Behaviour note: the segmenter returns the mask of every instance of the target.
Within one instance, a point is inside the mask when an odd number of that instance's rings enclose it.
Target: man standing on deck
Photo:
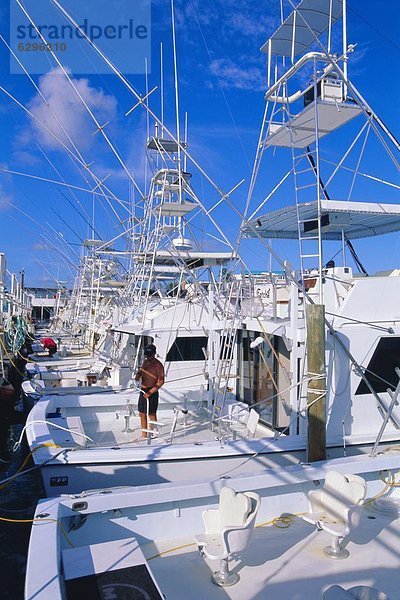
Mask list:
[[[141,380],[141,390],[138,403],[138,409],[142,432],[141,437],[146,438],[147,434],[145,430],[148,428],[147,415],[148,413],[150,421],[157,421],[157,412],[159,396],[158,391],[164,383],[164,369],[162,364],[156,357],[156,347],[152,344],[148,344],[144,349],[145,360],[134,377],[136,381]],[[149,428],[153,430],[153,424],[149,424]]]

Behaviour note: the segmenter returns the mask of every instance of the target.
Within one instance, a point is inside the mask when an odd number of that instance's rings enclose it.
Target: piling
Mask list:
[[[316,304],[311,304],[306,306],[307,342],[308,387],[307,396],[308,428],[308,435],[307,456],[308,462],[312,462],[326,459],[326,379],[325,356],[325,312],[324,305]]]

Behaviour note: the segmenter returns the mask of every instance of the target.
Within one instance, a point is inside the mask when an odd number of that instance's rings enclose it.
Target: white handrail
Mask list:
[[[309,52],[304,55],[283,75],[279,78],[271,88],[267,91],[265,95],[265,99],[269,99],[276,90],[286,81],[291,77],[306,63],[311,60],[320,60],[328,63],[329,60],[325,52]]]

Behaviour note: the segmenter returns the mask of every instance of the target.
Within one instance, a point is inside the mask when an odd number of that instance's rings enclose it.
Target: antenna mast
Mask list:
[[[178,145],[177,146],[178,184],[179,202],[182,203],[182,183],[181,160],[181,149],[180,144],[181,140],[180,135],[179,112],[179,104],[178,81],[177,56],[174,9],[174,0],[171,0],[171,12],[172,28],[173,48],[174,70],[175,101],[176,119],[176,128]],[[182,221],[181,217],[178,217],[179,221],[179,235],[182,236]]]
[[[163,63],[163,45],[161,41],[160,48],[160,85],[161,107],[161,138],[163,138],[164,113],[164,84]]]

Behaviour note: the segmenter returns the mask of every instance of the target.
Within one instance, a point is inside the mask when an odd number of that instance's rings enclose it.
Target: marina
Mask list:
[[[81,74],[70,53],[72,69],[53,48],[34,8],[15,0],[19,14],[45,46],[54,67],[35,80],[12,44],[1,38],[13,65],[34,86],[36,97],[23,103],[3,87],[7,100],[26,111],[32,123],[44,136],[40,154],[50,170],[19,172],[7,165],[1,169],[5,176],[55,188],[62,198],[55,226],[17,207],[20,215],[34,223],[54,263],[37,262],[45,274],[57,267],[56,287],[31,284],[24,266],[15,269],[15,257],[0,246],[1,469],[3,549],[13,527],[21,526],[19,548],[8,558],[19,582],[4,589],[4,597],[32,600],[92,598],[185,599],[190,587],[194,598],[256,598],[394,600],[398,597],[400,502],[400,335],[398,245],[400,222],[398,140],[389,123],[376,112],[353,76],[363,59],[349,26],[359,15],[346,0],[281,0],[265,20],[258,16],[263,75],[251,88],[258,94],[258,131],[252,135],[253,164],[247,159],[246,178],[233,165],[218,175],[200,149],[203,132],[184,113],[178,37],[188,14],[172,0],[168,4],[168,47],[162,40],[152,69],[146,54],[139,75],[126,75],[113,48],[94,38],[67,3],[51,0],[44,14],[54,11],[77,35],[79,52],[90,54],[98,78],[104,68],[123,91],[120,102]],[[118,122],[105,121],[123,108],[124,118],[135,124],[135,169],[121,130],[119,144],[112,140]],[[83,179],[79,186],[68,182],[72,172],[56,155],[62,151]],[[62,103],[47,101],[54,93],[53,82],[65,86]],[[102,150],[82,135],[89,120]],[[83,126],[77,138],[71,119],[75,110]],[[137,25],[136,45],[147,38],[145,25]],[[207,48],[196,4],[190,7]],[[136,17],[145,21],[150,3],[144,2]],[[219,85],[231,114],[221,79],[231,70],[220,70]],[[247,65],[253,64],[258,44],[252,43]],[[80,244],[67,241],[66,231],[78,238]],[[160,7],[154,16],[155,24],[166,7]],[[119,168],[107,165],[109,153]],[[394,244],[389,258],[387,238]],[[46,548],[46,561],[37,560]]]

